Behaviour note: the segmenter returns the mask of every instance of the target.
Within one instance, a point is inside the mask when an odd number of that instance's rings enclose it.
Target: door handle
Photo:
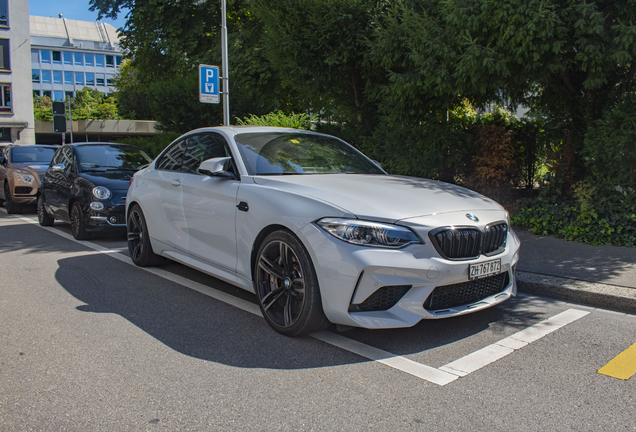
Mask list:
[[[172,182],[171,180],[171,185],[177,187],[179,187],[181,184],[180,180],[173,180]]]

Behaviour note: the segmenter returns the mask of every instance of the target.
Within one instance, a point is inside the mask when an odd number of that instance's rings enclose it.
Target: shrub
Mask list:
[[[280,111],[269,113],[260,117],[252,115],[243,119],[237,118],[236,119],[238,125],[267,126],[285,127],[289,128],[309,130],[311,126],[310,121],[310,117],[306,114],[286,114],[279,110]]]

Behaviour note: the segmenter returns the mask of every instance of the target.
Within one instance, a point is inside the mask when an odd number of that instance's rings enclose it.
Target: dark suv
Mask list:
[[[78,143],[61,146],[56,152],[47,171],[43,177],[37,204],[37,211],[39,223],[44,226],[51,226],[56,219],[71,223],[72,235],[78,240],[89,239],[93,232],[114,230],[124,233],[126,228],[125,217],[125,202],[130,180],[136,171],[145,167],[151,162],[151,158],[141,149],[131,145],[108,143]]]

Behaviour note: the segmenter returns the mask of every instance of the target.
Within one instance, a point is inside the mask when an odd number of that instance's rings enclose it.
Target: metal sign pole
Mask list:
[[[223,122],[224,126],[230,126],[229,105],[229,90],[228,57],[227,37],[226,12],[226,1],[222,0],[222,67],[223,73],[222,77],[223,83]]]

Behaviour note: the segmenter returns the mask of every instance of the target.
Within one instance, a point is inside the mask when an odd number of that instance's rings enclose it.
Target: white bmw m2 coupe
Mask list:
[[[134,174],[126,199],[129,253],[138,266],[156,265],[166,258],[190,266],[256,294],[265,319],[277,332],[292,336],[306,334],[323,329],[331,323],[374,329],[412,326],[423,319],[437,319],[466,314],[496,305],[516,294],[515,267],[518,260],[519,239],[510,227],[509,215],[499,204],[477,193],[454,185],[425,179],[388,175],[379,165],[348,144],[334,137],[305,130],[245,126],[196,129],[175,140],[148,167]]]

